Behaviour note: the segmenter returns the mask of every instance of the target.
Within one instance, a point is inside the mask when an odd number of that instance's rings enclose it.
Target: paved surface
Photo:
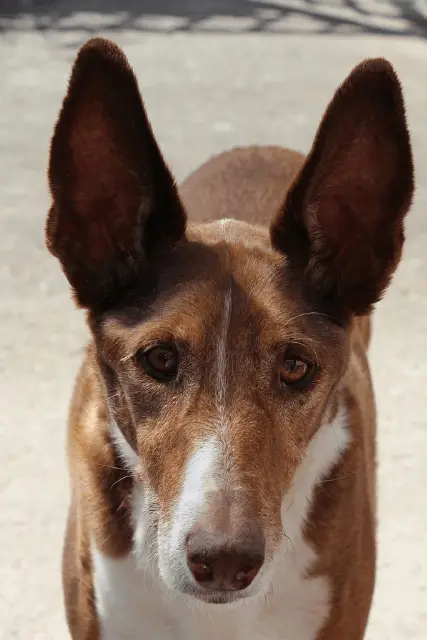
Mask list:
[[[59,564],[68,491],[64,445],[67,405],[86,334],[81,315],[74,310],[60,268],[44,249],[43,228],[48,203],[45,176],[49,138],[76,49],[91,33],[107,33],[124,46],[137,73],[152,121],[165,152],[179,180],[211,154],[237,144],[280,143],[307,151],[323,108],[344,76],[362,57],[380,55],[390,57],[403,81],[417,165],[418,187],[416,200],[408,221],[408,235],[404,260],[386,300],[377,308],[372,359],[380,416],[379,565],[377,588],[368,636],[369,640],[424,640],[427,636],[427,544],[426,539],[427,433],[426,396],[427,374],[427,169],[426,14],[421,2],[270,1],[226,0],[166,2],[54,1],[23,2],[3,0],[0,4],[0,232],[0,437],[0,638],[59,640],[67,638],[62,611]]]

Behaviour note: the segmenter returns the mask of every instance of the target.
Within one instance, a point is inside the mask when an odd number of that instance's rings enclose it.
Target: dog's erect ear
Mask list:
[[[394,70],[385,59],[371,59],[357,66],[336,93],[323,118],[309,156],[290,189],[283,207],[270,227],[273,246],[288,255],[290,265],[304,275],[305,294],[313,305],[343,317],[365,313],[380,299],[400,258],[404,238],[403,219],[411,203],[413,191],[413,162],[401,88]]]
[[[104,39],[91,39],[80,51],[74,66],[66,95],[52,139],[49,169],[50,186],[53,202],[46,226],[47,244],[52,253],[57,256],[81,306],[101,310],[114,304],[118,297],[133,287],[141,277],[152,253],[163,245],[172,247],[185,233],[186,216],[173,179],[163,159],[150,127],[138,89],[135,77],[124,55],[116,45]]]

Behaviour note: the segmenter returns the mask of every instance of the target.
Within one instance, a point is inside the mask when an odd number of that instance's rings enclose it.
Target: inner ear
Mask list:
[[[90,308],[110,306],[125,291],[130,289],[143,275],[153,255],[161,248],[172,248],[185,234],[186,217],[175,183],[158,147],[146,115],[135,77],[122,51],[115,44],[103,39],[92,39],[80,50],[73,68],[68,89],[52,138],[49,169],[49,178],[53,202],[47,224],[47,245],[59,259],[80,304]]]
[[[305,294],[313,304],[340,316],[366,313],[382,295],[399,260],[403,242],[403,219],[410,205],[413,191],[413,170],[411,149],[400,84],[390,64],[383,59],[365,61],[355,69],[336,93],[322,120],[310,154],[288,193],[285,203],[271,226],[272,245],[287,254],[291,266],[303,275]]]

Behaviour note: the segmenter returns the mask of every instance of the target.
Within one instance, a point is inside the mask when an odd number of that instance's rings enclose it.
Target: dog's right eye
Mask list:
[[[137,356],[147,374],[158,381],[165,382],[169,381],[175,378],[178,372],[179,358],[175,346],[171,345],[157,345],[145,351],[139,352]]]

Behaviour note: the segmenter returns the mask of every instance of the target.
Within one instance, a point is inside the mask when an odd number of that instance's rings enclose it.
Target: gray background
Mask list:
[[[427,10],[425,2],[277,0],[144,1],[36,1],[0,0],[0,467],[0,638],[62,639],[67,637],[63,616],[59,564],[68,493],[64,447],[66,412],[74,377],[87,336],[81,314],[74,309],[58,265],[44,248],[43,230],[48,201],[45,176],[49,139],[77,47],[93,34],[107,34],[123,46],[137,73],[157,137],[179,180],[211,154],[238,144],[282,144],[307,151],[324,107],[351,67],[366,56],[386,56],[393,62],[403,82],[417,167],[417,196],[408,220],[405,256],[386,300],[378,306],[371,357],[379,409],[379,567],[376,594],[368,636],[370,640],[427,638],[426,486],[427,430],[425,406],[427,375],[427,211]]]

